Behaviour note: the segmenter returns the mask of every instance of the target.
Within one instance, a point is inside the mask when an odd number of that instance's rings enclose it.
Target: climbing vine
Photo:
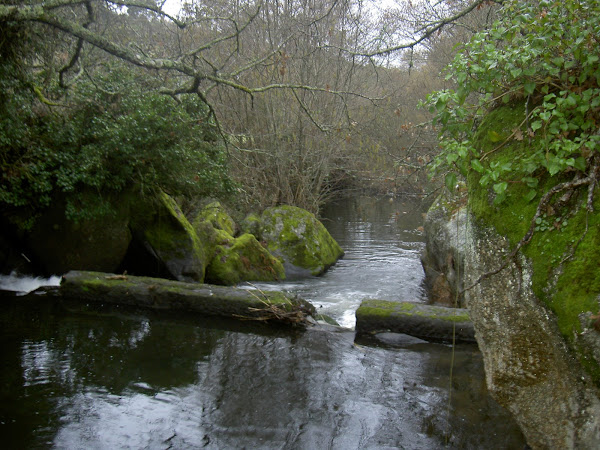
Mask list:
[[[442,151],[432,166],[435,173],[445,173],[446,185],[450,188],[456,185],[458,176],[476,172],[479,185],[492,190],[495,205],[499,205],[510,196],[509,186],[516,183],[528,188],[524,196],[529,202],[538,199],[539,204],[530,232],[540,225],[543,210],[560,192],[563,197],[583,185],[588,187],[587,209],[592,210],[593,195],[600,173],[600,2],[593,0],[565,0],[504,1],[500,19],[489,29],[475,35],[447,68],[447,80],[452,79],[458,87],[431,93],[426,102],[442,130]],[[502,104],[524,105],[522,119],[519,125],[503,134],[490,129],[483,137],[477,125],[489,111]],[[505,146],[515,141],[525,143],[527,150],[518,158],[508,161],[493,158],[494,154]],[[541,182],[546,176],[555,177],[561,182],[549,191],[544,190]],[[486,140],[486,146],[479,145]]]

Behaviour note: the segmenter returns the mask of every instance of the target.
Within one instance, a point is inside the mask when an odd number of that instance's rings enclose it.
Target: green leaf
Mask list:
[[[535,131],[541,128],[542,126],[542,121],[538,121],[533,121],[530,125],[531,130],[534,131]]]
[[[500,183],[496,183],[493,185],[493,189],[496,194],[501,194],[505,192],[508,186],[508,183],[506,182],[498,182]]]
[[[534,93],[536,87],[536,83],[534,82],[526,82],[524,85],[524,91],[526,95],[530,95]]]
[[[456,188],[457,182],[457,177],[455,173],[448,173],[445,177],[445,183],[446,187],[450,192],[454,192]]]
[[[458,159],[458,155],[455,153],[450,153],[446,155],[446,159],[448,164],[452,164],[453,163]]]
[[[524,198],[527,202],[531,202],[537,195],[537,190],[533,189],[532,188],[524,197]]]
[[[475,159],[471,160],[471,167],[476,171],[480,173],[483,173],[485,169],[485,168],[482,164],[478,159]]]

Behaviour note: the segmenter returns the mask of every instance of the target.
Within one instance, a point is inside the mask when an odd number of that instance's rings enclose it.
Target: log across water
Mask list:
[[[205,284],[181,282],[157,278],[110,274],[97,272],[71,271],[64,276],[57,294],[63,298],[74,301],[97,302],[172,311],[189,312],[232,318],[296,324],[315,323],[309,317],[320,319],[313,305],[307,301],[281,292],[243,289]],[[401,333],[432,341],[451,341],[454,337],[457,342],[475,342],[473,328],[466,310],[413,303],[366,299],[356,312],[356,333],[360,335],[388,332]]]
[[[156,278],[81,271],[72,271],[64,275],[58,295],[68,300],[89,301],[165,310],[191,312],[217,316],[291,323],[304,323],[309,315],[314,315],[315,309],[309,302],[277,292],[244,289],[196,283],[189,283]]]

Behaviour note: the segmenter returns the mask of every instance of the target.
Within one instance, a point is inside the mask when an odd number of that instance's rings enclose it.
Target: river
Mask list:
[[[426,302],[426,294],[422,285],[424,273],[419,259],[425,245],[421,225],[423,208],[418,200],[378,199],[367,197],[351,198],[327,205],[322,212],[324,224],[345,252],[344,258],[322,276],[280,283],[252,283],[254,287],[267,290],[282,290],[297,294],[301,297],[312,302],[323,313],[333,317],[341,326],[353,328],[355,324],[355,312],[363,298],[377,298],[398,301]]]
[[[353,449],[522,448],[525,443],[515,423],[486,393],[481,355],[475,346],[432,344],[399,335],[382,335],[380,340],[355,341],[353,331],[287,330],[262,325],[93,305],[67,310],[64,304],[45,297],[20,297],[3,293],[0,320],[3,369],[0,374],[0,430],[3,448],[113,449],[117,448],[302,449]],[[422,246],[420,211],[408,203],[360,199],[327,208],[325,224],[347,252],[346,257],[321,278],[294,281],[279,287],[306,295],[345,326],[352,326],[351,314],[363,296],[420,301],[424,300],[418,256]]]

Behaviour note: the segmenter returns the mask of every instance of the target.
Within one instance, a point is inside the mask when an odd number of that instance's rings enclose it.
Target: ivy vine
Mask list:
[[[442,126],[442,150],[434,164],[434,172],[446,171],[446,185],[451,189],[456,183],[458,173],[465,176],[471,171],[478,171],[480,186],[493,189],[496,205],[504,202],[509,194],[508,188],[511,183],[521,183],[529,188],[526,199],[545,198],[538,181],[545,176],[569,176],[572,182],[563,186],[564,190],[583,185],[589,186],[587,208],[592,209],[593,194],[598,178],[600,134],[600,2],[593,0],[562,0],[518,1],[510,0],[503,3],[500,18],[491,28],[475,35],[447,68],[447,78],[456,82],[457,89],[434,92],[428,97],[426,103],[435,116],[434,122]],[[519,101],[526,105],[522,121],[506,139],[493,131],[486,137],[496,146],[484,153],[476,144],[477,123],[495,106]],[[490,156],[511,141],[528,140],[528,153],[518,160],[500,163]]]

